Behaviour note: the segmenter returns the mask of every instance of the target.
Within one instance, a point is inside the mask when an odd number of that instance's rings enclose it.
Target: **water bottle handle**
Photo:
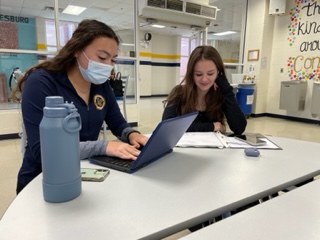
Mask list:
[[[64,130],[70,133],[72,133],[77,132],[81,130],[81,120],[80,116],[77,112],[73,112],[68,115],[68,116],[64,118],[63,122],[63,126]],[[71,119],[75,118],[76,118],[79,123],[79,126],[77,128],[73,129],[72,129],[68,127],[68,123]]]

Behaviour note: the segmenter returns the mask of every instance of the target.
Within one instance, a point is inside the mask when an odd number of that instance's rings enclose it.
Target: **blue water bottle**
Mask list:
[[[43,110],[43,117],[40,126],[40,138],[41,154],[43,178],[43,194],[45,201],[52,202],[63,202],[71,200],[80,195],[81,191],[80,151],[79,150],[79,132],[81,128],[81,118],[74,105],[70,103],[64,103],[63,97],[59,96],[50,96],[46,98],[45,106]]]

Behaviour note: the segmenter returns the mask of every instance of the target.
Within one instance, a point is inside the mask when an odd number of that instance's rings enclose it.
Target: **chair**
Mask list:
[[[21,109],[21,105],[20,107],[20,112],[19,110],[20,116],[20,132],[18,134],[21,139],[20,144],[21,152],[23,158],[24,155],[25,149],[27,145],[27,136],[23,120],[23,118]]]
[[[123,102],[123,110],[124,118],[127,120],[126,104],[127,91],[129,79],[129,75],[121,77],[123,90],[123,96],[117,96],[116,99],[118,100],[122,100]]]
[[[22,125],[21,128],[21,132],[19,132],[19,136],[21,139],[20,145],[21,147],[21,152],[22,156],[24,156],[25,148],[27,144],[27,137],[25,129],[23,122],[20,124]]]
[[[126,104],[126,100],[128,84],[130,78],[128,74],[127,76],[125,76],[121,77],[123,90],[123,96],[118,96],[117,95],[116,100],[119,100],[123,102],[123,114],[126,121],[129,119],[127,119]],[[103,139],[106,140],[107,138],[106,133],[107,129],[107,125],[104,120],[103,123],[102,127],[103,133]]]

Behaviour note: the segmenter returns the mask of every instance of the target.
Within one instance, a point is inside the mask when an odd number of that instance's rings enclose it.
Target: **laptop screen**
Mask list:
[[[143,148],[137,160],[133,162],[132,168],[135,169],[154,161],[159,158],[171,151],[175,146],[182,136],[186,131],[194,120],[198,114],[198,112],[193,112],[188,114],[173,118],[164,120],[160,122],[150,137],[147,143]]]

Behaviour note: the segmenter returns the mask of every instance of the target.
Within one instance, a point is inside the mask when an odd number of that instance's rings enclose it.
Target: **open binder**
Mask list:
[[[259,146],[253,146],[234,138],[235,137],[229,137],[219,132],[186,132],[179,141],[175,147],[187,147],[210,148],[221,148],[219,149],[226,148],[251,148],[253,147],[259,149],[282,149],[275,144],[266,137],[261,135],[260,139],[266,142],[266,144]]]

